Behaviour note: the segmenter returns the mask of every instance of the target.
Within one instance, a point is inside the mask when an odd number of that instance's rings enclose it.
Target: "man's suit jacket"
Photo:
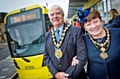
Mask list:
[[[55,74],[58,72],[64,72],[68,73],[70,78],[75,79],[76,79],[78,78],[76,77],[80,76],[80,71],[82,74],[80,78],[77,79],[80,79],[85,79],[84,77],[82,78],[82,76],[85,76],[85,73],[83,68],[87,60],[86,51],[85,43],[82,35],[81,29],[77,27],[73,26],[72,26],[67,30],[66,35],[64,39],[62,46],[61,44],[61,49],[63,53],[63,55],[59,63],[58,61],[54,54],[55,50],[54,49],[54,45],[52,39],[52,35],[51,31],[47,32],[46,35],[46,40],[45,49],[44,56],[45,54],[44,60],[45,58],[45,63],[48,67],[53,76],[55,77]],[[78,61],[79,59],[79,64],[78,64],[75,66],[71,66],[71,63],[74,56],[77,56]],[[66,24],[64,24],[64,27],[66,27]]]

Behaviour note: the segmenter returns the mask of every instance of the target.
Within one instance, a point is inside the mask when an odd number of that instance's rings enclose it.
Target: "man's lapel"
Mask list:
[[[53,47],[55,47],[53,43],[52,36],[51,38],[52,34],[51,32],[50,35],[50,44],[49,42],[50,46],[49,48],[51,49],[50,52],[52,53],[50,53],[52,57],[52,61],[53,59],[55,63],[59,63],[58,62],[56,58],[54,52],[55,54],[55,48]]]
[[[64,55],[66,48],[67,48],[69,39],[71,34],[70,29],[70,27],[66,33],[63,43],[61,46],[61,51],[62,49],[63,55]],[[66,26],[65,25],[65,27],[66,27]]]

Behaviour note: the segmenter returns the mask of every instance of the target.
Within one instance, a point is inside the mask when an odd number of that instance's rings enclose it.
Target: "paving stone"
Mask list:
[[[14,65],[15,64],[13,64],[11,59],[5,59],[2,61],[0,61],[0,79],[11,79],[11,78],[16,72]]]

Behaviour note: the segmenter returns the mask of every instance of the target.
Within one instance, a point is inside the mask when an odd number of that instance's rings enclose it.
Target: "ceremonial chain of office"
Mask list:
[[[100,50],[100,57],[104,59],[108,58],[108,55],[106,51],[107,51],[110,45],[110,35],[109,30],[105,27],[104,26],[105,33],[106,31],[107,39],[102,43],[100,43],[94,40],[93,37],[89,34],[90,39],[97,49]]]
[[[60,48],[62,44],[65,37],[67,31],[70,27],[70,25],[69,25],[65,27],[63,31],[59,42],[58,43],[55,37],[55,35],[54,28],[51,29],[52,34],[52,38],[54,45],[57,49],[55,50],[55,54],[54,52],[56,58],[58,59],[62,58],[63,54],[62,50]]]
[[[69,25],[65,27],[63,31],[59,42],[56,41],[54,29],[53,27],[51,31],[52,33],[52,39],[55,47],[59,49],[62,44],[66,34],[66,31],[69,29],[70,25]]]

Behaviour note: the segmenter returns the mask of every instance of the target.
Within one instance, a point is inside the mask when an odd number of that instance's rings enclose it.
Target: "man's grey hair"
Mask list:
[[[50,10],[53,8],[60,8],[61,11],[64,15],[64,12],[62,8],[63,7],[61,7],[58,5],[54,5],[52,6],[51,6],[48,12],[49,17],[50,15]]]

